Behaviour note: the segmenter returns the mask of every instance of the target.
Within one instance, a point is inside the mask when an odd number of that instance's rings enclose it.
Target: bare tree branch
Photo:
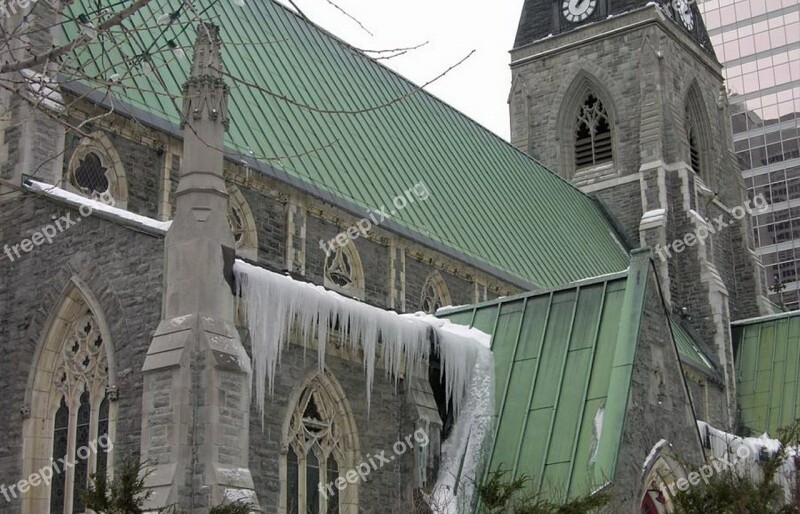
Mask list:
[[[82,34],[75,39],[60,46],[55,47],[41,54],[33,56],[29,58],[11,62],[0,65],[0,74],[17,71],[28,68],[33,68],[45,63],[56,59],[82,46],[86,45],[93,40],[93,37],[86,34]],[[120,24],[133,14],[151,2],[153,0],[136,0],[133,4],[115,14],[107,20],[99,24],[95,30],[100,33]]]
[[[311,111],[324,114],[341,115],[343,114],[348,115],[361,114],[385,108],[395,104],[423,90],[428,86],[442,78],[455,68],[462,64],[474,54],[476,50],[472,50],[466,56],[437,76],[421,86],[416,87],[404,94],[396,97],[382,104],[351,110],[321,108],[305,104],[283,94],[277,93],[257,84],[245,80],[235,76],[223,70],[215,69],[225,76],[230,78],[236,82],[259,91],[275,98],[277,98],[297,107]]]
[[[350,14],[337,4],[331,0],[326,0],[328,4],[329,4],[339,11],[344,15],[353,21],[363,30],[369,35],[374,37],[374,34],[370,31],[356,18]]]

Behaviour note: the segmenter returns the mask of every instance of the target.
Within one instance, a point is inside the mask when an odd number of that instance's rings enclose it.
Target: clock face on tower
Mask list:
[[[562,14],[567,21],[575,23],[582,21],[589,17],[594,11],[597,4],[597,0],[563,0],[562,5]]]
[[[693,17],[689,0],[673,0],[673,9],[677,18],[679,18],[688,30],[692,30],[694,23]]]

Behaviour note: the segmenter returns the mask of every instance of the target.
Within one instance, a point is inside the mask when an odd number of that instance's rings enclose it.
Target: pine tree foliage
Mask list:
[[[765,454],[759,464],[761,476],[755,478],[752,474],[738,472],[731,468],[714,474],[709,479],[707,484],[703,482],[684,491],[680,491],[674,496],[675,514],[800,514],[800,493],[797,488],[798,472],[800,468],[798,457],[787,454],[786,448],[800,446],[800,419],[778,431],[779,450],[770,454]],[[784,489],[775,482],[776,475],[788,458],[793,460],[795,488],[792,492],[792,499],[787,505]]]
[[[92,475],[90,482],[86,490],[82,493],[81,498],[86,510],[93,511],[98,514],[143,514],[143,512],[165,514],[175,514],[179,511],[173,506],[168,506],[156,509],[143,507],[153,492],[146,490],[146,482],[148,478],[154,471],[148,461],[140,462],[138,458],[130,457],[123,460],[115,474],[114,478],[109,481],[105,475]],[[209,510],[209,514],[250,514],[251,510],[245,501],[239,500],[213,507]]]
[[[154,472],[147,462],[140,462],[138,458],[131,457],[123,460],[113,479],[109,481],[104,474],[92,476],[86,491],[81,496],[83,503],[87,510],[92,510],[99,514],[140,514],[144,512],[144,505],[152,493],[151,491],[146,491],[145,485],[147,478]],[[165,508],[154,511],[162,513],[170,513],[170,509]]]
[[[610,495],[603,493],[596,494],[569,500],[559,504],[545,498],[542,493],[533,491],[528,484],[530,480],[526,474],[515,478],[505,478],[506,472],[498,469],[489,474],[488,479],[478,487],[479,498],[488,514],[583,514],[598,511],[610,501]]]

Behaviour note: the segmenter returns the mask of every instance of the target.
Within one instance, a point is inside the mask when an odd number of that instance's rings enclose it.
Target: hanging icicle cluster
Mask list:
[[[257,406],[263,414],[267,387],[273,392],[275,374],[281,355],[293,330],[303,345],[310,346],[316,338],[319,366],[324,366],[326,345],[331,332],[336,331],[354,355],[363,351],[363,362],[366,372],[367,401],[369,402],[377,358],[386,371],[396,379],[403,373],[407,375],[418,373],[428,365],[432,339],[440,355],[448,400],[452,399],[454,412],[458,412],[471,381],[480,350],[488,351],[489,336],[475,329],[469,329],[423,314],[400,315],[364,304],[312,284],[296,281],[291,278],[236,260],[234,268],[239,298],[243,302],[252,344],[252,352]]]

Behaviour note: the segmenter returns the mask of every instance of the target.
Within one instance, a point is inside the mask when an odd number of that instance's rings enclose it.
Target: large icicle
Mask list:
[[[468,369],[466,396],[461,412],[456,412],[456,421],[451,433],[443,445],[440,469],[429,503],[434,514],[457,514],[472,511],[475,499],[475,484],[480,482],[483,462],[484,449],[493,434],[494,398],[494,369],[493,358],[490,348],[490,337],[484,333],[458,325],[446,324],[440,328],[440,334],[444,336],[440,350],[446,374],[461,373]],[[459,359],[455,355],[462,355],[460,365],[449,367]],[[453,391],[453,399],[461,392]],[[465,340],[470,341],[468,345],[463,344]]]
[[[263,413],[267,385],[272,394],[276,369],[282,352],[293,329],[308,347],[316,337],[319,366],[324,366],[326,344],[333,326],[344,340],[348,342],[353,353],[363,352],[368,402],[373,381],[379,341],[381,364],[396,380],[403,372],[409,375],[424,371],[430,356],[432,330],[439,351],[446,382],[447,400],[452,399],[455,413],[460,410],[469,386],[473,388],[474,372],[483,370],[475,365],[482,353],[488,353],[489,336],[479,331],[458,326],[431,316],[421,314],[401,315],[370,306],[315,285],[299,281],[237,260],[234,267],[238,292],[243,302],[251,340],[257,407]]]

